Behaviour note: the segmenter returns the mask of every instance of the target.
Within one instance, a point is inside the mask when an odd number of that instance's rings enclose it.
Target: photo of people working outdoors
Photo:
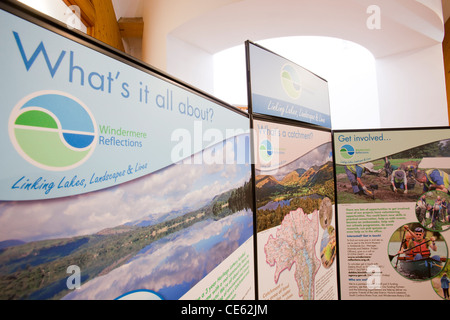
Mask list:
[[[449,294],[450,282],[450,277],[449,279],[450,271],[450,266],[448,263],[437,276],[431,280],[432,286],[437,295],[444,299],[445,300],[449,300],[450,298]]]
[[[450,229],[450,209],[449,204],[450,200],[450,196],[446,193],[439,191],[428,191],[422,195],[419,199],[416,204],[415,210],[418,221],[427,229],[433,231],[444,231]]]
[[[446,139],[420,146],[368,162],[346,165],[336,165],[336,180],[339,203],[387,202],[416,202],[424,193],[437,190],[442,193],[441,198],[445,198],[448,204],[449,189],[450,159],[450,140]]]

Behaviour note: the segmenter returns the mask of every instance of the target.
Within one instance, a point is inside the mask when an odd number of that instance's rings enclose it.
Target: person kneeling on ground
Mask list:
[[[408,193],[407,180],[407,176],[405,171],[400,169],[397,169],[392,173],[391,178],[391,188],[394,192],[399,191],[404,193]]]

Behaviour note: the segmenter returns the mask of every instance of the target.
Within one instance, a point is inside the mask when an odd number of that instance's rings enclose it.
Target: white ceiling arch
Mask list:
[[[213,74],[213,57],[216,53],[243,44],[247,39],[256,42],[267,39],[295,36],[318,36],[344,39],[358,44],[369,50],[375,58],[379,99],[379,127],[448,125],[448,120],[442,50],[442,41],[444,37],[444,18],[441,0],[230,0],[191,0],[186,2],[177,0],[155,0],[144,3],[144,30],[143,57],[145,61],[207,92],[212,92]],[[362,110],[368,110],[364,98],[355,104]],[[431,111],[425,120],[420,114],[425,105]],[[370,24],[374,18],[378,19],[375,29]],[[353,111],[348,108],[340,112],[349,114]],[[364,119],[357,124],[365,127]]]
[[[355,42],[369,49],[376,58],[429,46],[441,42],[444,34],[442,10],[435,4],[441,1],[429,0],[416,1],[408,0],[301,0],[241,0],[210,10],[180,25],[171,31],[170,35],[213,54],[228,48],[241,44],[246,40],[257,41],[270,38],[307,35],[335,37]],[[375,4],[379,10],[380,29],[369,29],[367,25],[368,20],[373,19],[376,12],[369,10]]]

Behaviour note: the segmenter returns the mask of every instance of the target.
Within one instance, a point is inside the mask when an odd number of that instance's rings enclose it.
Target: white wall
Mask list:
[[[375,58],[368,50],[354,43],[340,39],[325,37],[290,37],[264,40],[256,42],[264,47],[309,70],[328,81],[330,101],[330,108],[333,129],[364,129],[370,127],[380,127],[380,121],[376,72],[375,67]],[[245,50],[242,44],[214,55],[214,78],[215,82],[214,95],[234,105],[247,105]],[[365,114],[363,121],[348,121],[361,113]]]
[[[142,50],[142,57],[144,61],[162,70],[168,70],[167,62],[168,46],[170,45],[172,50],[179,50],[172,45],[168,43],[168,37],[174,29],[178,28],[188,21],[194,20],[199,16],[218,7],[220,7],[232,2],[241,0],[191,0],[187,1],[173,0],[142,0],[143,5],[142,14],[144,22]],[[183,59],[182,53],[179,59]],[[182,47],[186,46],[182,43]],[[181,40],[184,39],[177,37]],[[194,78],[198,77],[194,75]]]
[[[327,79],[329,83],[332,123],[333,129],[403,127],[448,125],[448,116],[441,42],[443,37],[443,21],[440,0],[379,0],[375,2],[379,8],[380,28],[370,29],[366,23],[371,19],[372,13],[367,11],[374,3],[370,0],[294,0],[281,0],[276,2],[269,0],[194,0],[186,8],[185,3],[172,0],[148,0],[153,5],[146,9],[144,36],[144,60],[205,91],[215,93],[211,87],[212,79],[217,78],[211,65],[214,54],[230,47],[243,44],[246,39],[256,42],[270,37],[315,35],[341,38],[361,44],[375,56],[377,81],[372,81],[373,90],[378,85],[376,98],[359,89],[361,75],[351,76],[346,72],[345,63],[353,63],[345,58],[340,59],[323,58],[323,65],[341,68],[340,76],[321,74],[320,70],[309,68],[295,58],[290,59]],[[221,94],[219,98],[231,104],[237,103]],[[231,92],[233,85],[226,88]]]
[[[448,118],[442,46],[438,44],[432,46],[382,58],[376,60],[381,120],[382,127],[409,127],[448,126]]]
[[[214,71],[213,55],[212,55],[197,47],[169,35],[167,38],[167,53],[166,57],[167,65],[167,72],[173,76],[188,83],[193,86],[199,88],[208,93],[213,94],[214,90]]]

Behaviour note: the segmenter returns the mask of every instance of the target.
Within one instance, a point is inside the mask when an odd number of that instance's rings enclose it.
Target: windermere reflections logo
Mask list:
[[[351,145],[347,144],[345,145],[343,145],[340,149],[340,154],[343,159],[349,159],[353,157],[355,153],[355,149]]]
[[[300,77],[296,70],[295,69],[291,64],[286,64],[282,67],[281,74],[281,78],[282,86],[287,95],[293,99],[297,99],[301,96],[302,89],[300,81]]]
[[[14,107],[9,120],[9,132],[11,141],[18,153],[29,162],[39,168],[54,171],[60,171],[72,169],[86,161],[94,151],[97,140],[97,126],[89,109],[78,99],[63,92],[55,91],[40,91],[24,98]]]
[[[273,154],[273,150],[271,142],[268,140],[263,140],[260,144],[259,149],[260,159],[264,162],[266,163],[271,161]]]

